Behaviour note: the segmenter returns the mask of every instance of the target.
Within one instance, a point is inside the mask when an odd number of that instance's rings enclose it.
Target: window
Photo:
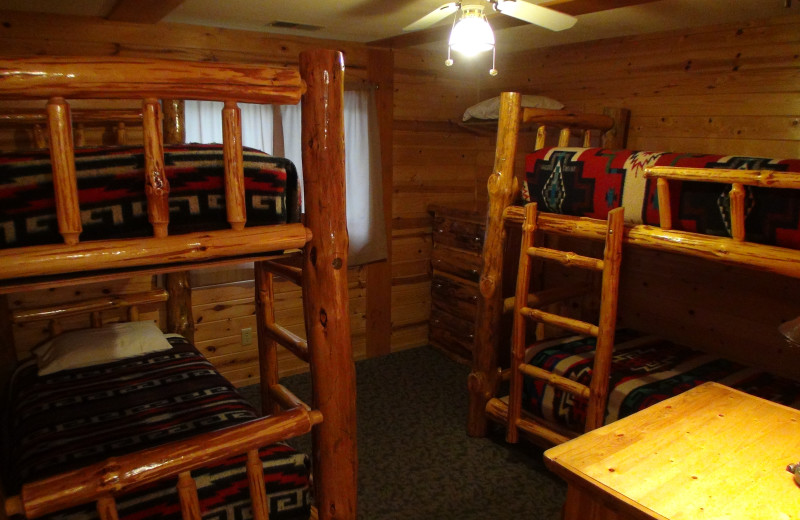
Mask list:
[[[349,260],[350,265],[364,264],[386,258],[386,238],[382,206],[382,193],[380,163],[380,151],[374,95],[371,90],[345,91],[344,104],[345,136],[345,154],[348,232],[350,241]],[[239,103],[242,116],[242,141],[244,146],[255,148],[268,153],[282,154],[294,162],[302,185],[301,134],[301,110],[299,105],[280,105],[280,117],[273,111],[273,106]],[[222,143],[222,102],[186,101],[185,106],[186,136],[187,142],[210,143]]]

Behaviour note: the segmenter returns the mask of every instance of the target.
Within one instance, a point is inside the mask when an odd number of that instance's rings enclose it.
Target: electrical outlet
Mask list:
[[[252,336],[252,328],[247,327],[249,328],[245,328],[241,329],[241,344],[244,345],[249,345],[251,344],[253,339]]]

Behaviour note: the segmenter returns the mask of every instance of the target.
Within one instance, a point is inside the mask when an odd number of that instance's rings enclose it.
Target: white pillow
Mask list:
[[[151,321],[135,321],[137,322],[114,323],[98,328],[69,331],[49,340],[32,351],[38,364],[38,374],[42,376],[65,370],[96,365],[137,356],[153,352],[168,350],[171,346],[155,323]]]
[[[462,120],[467,122],[470,118],[487,119],[499,119],[500,97],[498,96],[483,101],[468,108],[465,112]],[[544,96],[534,95],[521,95],[521,106],[525,108],[541,108],[559,110],[563,108],[564,104],[556,100]]]

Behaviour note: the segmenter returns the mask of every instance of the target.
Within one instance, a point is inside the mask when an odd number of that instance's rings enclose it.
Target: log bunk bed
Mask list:
[[[356,511],[355,381],[348,313],[343,114],[343,59],[340,52],[317,50],[301,53],[298,68],[117,58],[5,58],[0,64],[0,99],[46,102],[46,117],[20,109],[4,120],[47,129],[47,140],[33,130],[36,146],[48,145],[49,154],[19,152],[2,160],[4,200],[7,220],[19,206],[45,207],[62,243],[9,241],[9,230],[25,230],[26,224],[6,226],[4,248],[0,250],[0,290],[3,294],[152,275],[165,275],[164,289],[85,300],[68,305],[12,310],[5,302],[1,322],[7,335],[16,323],[48,322],[53,338],[34,350],[35,359],[17,360],[12,336],[0,350],[7,431],[4,435],[4,486],[0,488],[0,518],[176,518],[227,517],[355,519]],[[252,409],[191,345],[193,327],[188,270],[254,261],[262,406],[261,414]],[[178,177],[186,166],[165,152],[165,143],[181,143],[183,130],[179,110],[182,99],[223,100],[223,145],[209,151],[223,167],[203,172],[217,191],[209,197],[223,219],[207,228],[181,225],[174,231],[175,204],[187,204],[183,196],[171,202],[170,193],[182,194],[196,179]],[[103,152],[120,153],[116,148],[76,150],[69,99],[139,99],[143,108],[128,114],[76,112],[76,123],[113,119],[143,126],[143,151],[133,160],[128,146],[121,149],[138,174],[138,200],[120,203],[128,194],[115,177],[102,176]],[[302,101],[305,218],[299,223],[296,175],[290,162],[242,150],[240,113],[236,103],[295,104]],[[113,203],[138,207],[149,229],[119,231],[101,219],[86,241],[81,234],[98,191],[122,192]],[[273,275],[285,277],[302,287],[307,342],[274,323]],[[310,364],[313,402],[307,405],[278,383],[277,350],[279,344]],[[138,322],[140,308],[166,303],[167,333],[152,332],[153,321]],[[310,432],[312,437],[311,475],[307,458],[280,442]],[[92,329],[61,333],[60,321],[79,313],[90,314]],[[21,185],[23,174],[12,175],[28,154],[27,172],[46,188]],[[131,323],[112,323],[121,308]],[[92,401],[100,406],[83,413]],[[120,125],[118,143],[125,139]]]
[[[630,214],[626,204],[627,177],[633,177],[631,162],[614,162],[616,157],[635,158],[638,152],[623,151],[624,118],[600,118],[596,115],[572,114],[567,122],[562,111],[520,109],[519,94],[503,93],[501,104],[494,169],[488,181],[489,201],[482,258],[475,347],[468,383],[470,395],[468,434],[486,436],[490,421],[506,426],[506,440],[515,443],[520,433],[543,448],[553,446],[708,380],[717,380],[796,407],[800,404],[796,349],[777,347],[785,357],[768,366],[780,374],[777,378],[756,369],[710,355],[654,337],[616,328],[620,277],[626,275],[625,255],[641,253],[708,263],[717,268],[754,270],[783,277],[791,283],[800,276],[800,252],[795,237],[798,226],[800,161],[756,159],[743,165],[725,167],[725,161],[747,159],[694,154],[646,154],[635,165],[641,199]],[[715,198],[723,191],[724,203],[714,202],[729,217],[728,233],[701,228],[687,230],[678,201],[695,187],[712,185]],[[783,197],[768,203],[791,214],[778,225],[788,231],[778,246],[752,225],[753,199],[766,193]],[[513,170],[521,125],[531,122],[539,127],[535,152],[526,157],[526,187],[521,191]],[[570,134],[594,129],[604,132],[602,148],[568,148]],[[592,185],[576,196],[586,207],[575,211],[551,179],[568,184],[588,180]],[[502,351],[509,347],[500,322],[505,313],[514,313],[509,368],[501,366]],[[796,299],[780,301],[784,315],[774,317],[771,330],[800,312]],[[563,126],[558,147],[542,148],[548,126]],[[566,275],[578,266],[603,274],[592,282]],[[519,264],[504,272],[507,279],[517,273],[515,294],[509,292],[502,265],[519,254]],[[577,305],[560,303],[599,290],[601,297]],[[506,238],[522,225],[521,247],[515,251]],[[620,174],[612,189],[601,185],[601,174]],[[586,308],[599,313],[599,319],[585,321]],[[570,171],[560,169],[569,161],[582,162]],[[554,169],[552,157],[568,156]],[[650,226],[636,220],[642,214],[654,223]],[[590,170],[588,163],[596,158],[601,167]],[[535,333],[525,328],[530,322],[537,325]],[[531,259],[539,259],[543,265],[531,266]],[[508,399],[499,395],[508,386]],[[519,200],[534,201],[523,208]],[[580,242],[595,243],[586,249]],[[597,243],[606,245],[598,254]],[[754,234],[761,243],[749,241]]]

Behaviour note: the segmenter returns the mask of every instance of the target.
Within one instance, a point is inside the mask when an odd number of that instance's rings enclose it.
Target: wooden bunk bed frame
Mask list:
[[[74,147],[82,147],[87,145],[86,129],[92,127],[113,128],[111,144],[121,146],[129,143],[128,131],[133,127],[141,129],[143,121],[142,109],[110,108],[105,109],[77,109],[71,110],[71,118],[73,125]],[[47,127],[48,121],[46,110],[24,109],[9,109],[0,113],[0,125],[4,127],[19,127],[30,136],[31,147],[37,149],[48,149]]]
[[[254,261],[258,338],[263,410],[268,416],[249,423],[101,463],[23,486],[19,496],[5,497],[5,513],[33,518],[82,503],[96,502],[100,518],[117,518],[113,498],[147,482],[178,476],[183,518],[198,518],[197,493],[188,471],[243,452],[251,460],[260,446],[311,432],[313,441],[314,507],[311,516],[328,519],[356,518],[356,470],[355,376],[348,309],[343,116],[343,56],[336,51],[316,50],[300,53],[299,68],[139,59],[95,58],[41,58],[0,60],[0,100],[47,100],[47,120],[58,226],[65,243],[0,250],[0,294],[166,272],[166,290],[147,295],[104,298],[80,304],[80,310],[95,313],[132,304],[132,318],[141,303],[167,300],[168,330],[192,337],[192,319],[187,269]],[[148,219],[153,227],[153,237],[80,242],[81,223],[75,173],[71,111],[66,99],[142,99]],[[295,104],[302,100],[305,222],[246,228],[240,114],[236,103]],[[223,125],[225,164],[225,197],[230,229],[169,236],[169,187],[163,175],[163,142],[182,142],[182,120],[178,98],[224,101]],[[272,274],[283,276],[302,286],[307,341],[302,340],[274,322]],[[278,383],[277,352],[279,344],[310,363],[314,406],[308,406]],[[76,309],[52,308],[16,313],[15,320],[49,319]],[[256,481],[250,484],[255,518],[267,518],[267,507]],[[271,261],[291,250],[302,250],[302,270]],[[171,122],[162,131],[162,118]],[[14,358],[5,350],[3,359]]]
[[[500,326],[502,314],[515,309],[515,297],[503,298],[503,259],[506,249],[507,226],[521,226],[525,220],[525,209],[512,205],[519,188],[514,173],[514,162],[521,124],[534,118],[540,126],[535,149],[544,146],[545,125],[564,126],[563,113],[553,110],[550,117],[540,109],[536,115],[528,109],[521,109],[519,93],[502,93],[494,169],[488,181],[489,205],[487,214],[476,328],[476,341],[471,373],[468,380],[470,399],[468,434],[472,436],[486,436],[489,419],[506,425],[508,421],[508,405],[495,398],[501,381],[511,375],[498,366],[498,350],[506,347]],[[657,251],[671,252],[735,266],[742,266],[800,279],[800,251],[744,241],[743,185],[782,188],[800,188],[800,175],[771,171],[713,170],[713,178],[703,168],[683,168],[655,167],[646,173],[658,181],[659,208],[670,208],[668,180],[697,180],[732,184],[731,197],[732,239],[673,230],[669,211],[660,212],[661,227],[643,225],[625,226],[622,234],[624,247],[634,246]],[[537,226],[543,232],[599,241],[606,239],[607,225],[605,221],[539,212],[536,218]],[[595,116],[585,117],[574,113],[563,132],[558,146],[567,146],[570,130],[596,128],[605,132],[602,148],[624,148],[624,127],[610,120],[603,122]],[[533,441],[547,447],[567,439],[560,433],[551,434],[533,435]],[[537,302],[542,305],[573,295],[555,291],[552,298]],[[592,399],[606,399],[605,394]]]

